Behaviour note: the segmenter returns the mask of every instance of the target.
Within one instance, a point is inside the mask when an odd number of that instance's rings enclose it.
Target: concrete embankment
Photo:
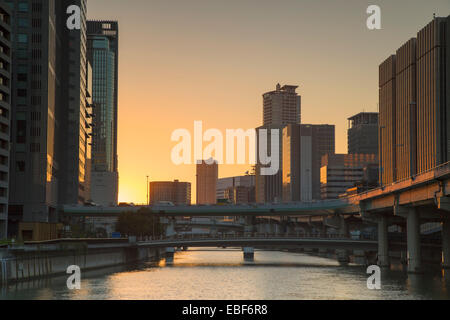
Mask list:
[[[79,266],[82,271],[104,268],[144,261],[159,260],[164,254],[164,250],[138,247],[127,239],[62,239],[62,240],[28,243],[21,245],[11,246],[7,248],[0,248],[0,284],[6,284],[12,282],[36,279],[44,277],[61,275],[66,274],[68,267],[74,265]]]

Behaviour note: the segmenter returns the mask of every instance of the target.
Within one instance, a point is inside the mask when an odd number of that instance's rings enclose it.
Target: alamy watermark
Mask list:
[[[367,274],[371,274],[370,275],[367,280],[367,288],[370,290],[381,290],[381,268],[377,265],[372,265],[367,268]]]
[[[75,265],[72,265],[67,268],[66,273],[70,275],[67,280],[66,284],[68,289],[71,290],[80,290],[81,288],[81,270],[79,266]]]
[[[250,129],[246,130],[240,129],[226,129],[225,134],[218,129],[210,129],[203,131],[203,121],[194,121],[194,135],[187,129],[178,129],[174,130],[171,136],[171,141],[179,143],[172,148],[171,157],[172,162],[176,165],[190,165],[194,163],[201,163],[205,158],[207,164],[215,163],[232,165],[237,164],[242,165],[247,164],[252,165],[256,165],[258,155],[258,162],[261,166],[260,174],[268,176],[277,174],[280,168],[280,129]],[[259,143],[257,152],[256,145],[257,139]],[[270,145],[270,154],[267,150]],[[270,144],[268,140],[270,135]]]
[[[367,9],[366,13],[370,15],[367,20],[366,24],[368,29],[371,30],[380,30],[381,28],[381,8],[377,5],[370,5]]]

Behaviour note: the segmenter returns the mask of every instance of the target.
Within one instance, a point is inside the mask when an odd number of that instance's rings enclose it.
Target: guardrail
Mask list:
[[[153,239],[150,237],[148,241],[142,241],[145,242],[149,242],[156,241],[154,242],[167,241],[178,241],[187,240],[191,241],[214,240],[218,240],[253,239],[257,240],[259,239],[263,240],[270,239],[293,239],[306,240],[310,239],[325,240],[335,240],[376,241],[376,237],[366,236],[349,236],[341,234],[313,234],[291,233],[282,234],[264,233],[253,233],[251,234],[241,233],[235,234],[207,235],[201,235],[191,234],[168,236],[155,238]]]

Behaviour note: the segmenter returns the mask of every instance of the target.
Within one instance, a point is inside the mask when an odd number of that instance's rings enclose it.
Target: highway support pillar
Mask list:
[[[347,265],[350,261],[350,255],[348,250],[344,249],[337,249],[336,252],[338,262],[343,265]],[[348,227],[344,217],[341,217],[340,220],[339,236],[345,238],[349,237],[348,236]]]
[[[444,269],[450,269],[450,219],[444,219],[442,225],[442,264]]]
[[[421,273],[422,271],[421,251],[420,226],[420,214],[415,207],[408,208],[407,221],[407,247],[408,269],[408,273]]]
[[[175,222],[176,222],[175,218],[169,218],[168,221],[168,223],[166,227],[166,237],[171,237],[175,236],[176,233],[175,228]]]
[[[172,264],[174,260],[175,250],[175,248],[173,247],[167,247],[166,249],[165,256],[166,264]]]
[[[385,216],[380,216],[378,220],[378,259],[377,263],[379,267],[385,268],[389,268],[390,266],[389,254],[388,231],[388,224],[387,219],[389,219]]]
[[[243,248],[243,252],[244,260],[247,261],[254,261],[254,248],[252,247],[245,247]]]

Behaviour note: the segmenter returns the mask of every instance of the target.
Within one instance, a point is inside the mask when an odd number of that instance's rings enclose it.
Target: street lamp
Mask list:
[[[146,176],[147,180],[146,186],[147,188],[147,199],[146,197],[147,201],[147,206],[149,206],[149,177],[148,175]]]

